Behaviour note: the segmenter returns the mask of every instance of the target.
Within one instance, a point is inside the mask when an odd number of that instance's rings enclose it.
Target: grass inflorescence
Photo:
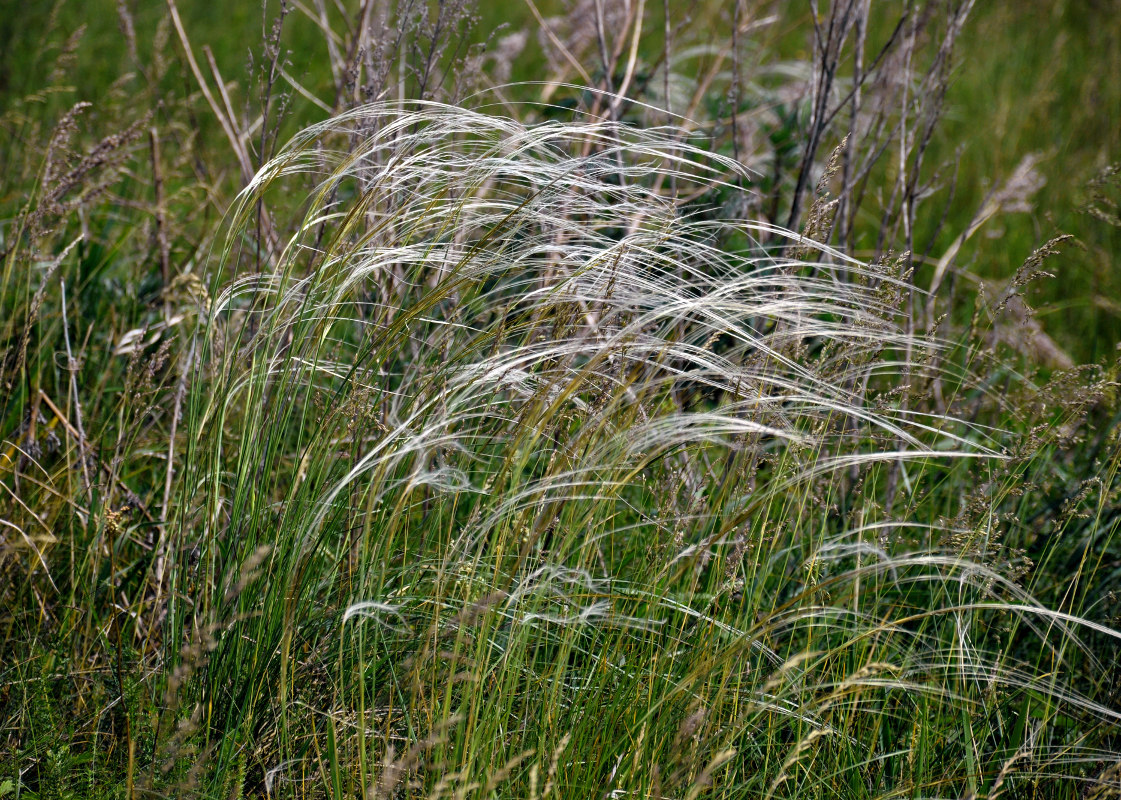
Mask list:
[[[11,179],[28,187],[0,228],[0,653],[0,797],[798,797],[1112,797],[1118,790],[1118,432],[1116,365],[1078,366],[1039,325],[1022,294],[1071,243],[1059,236],[1041,244],[1012,277],[986,289],[954,260],[983,221],[1019,208],[1034,172],[1005,182],[938,258],[915,253],[926,152],[970,3],[904,17],[884,43],[870,12],[840,3],[817,21],[814,89],[798,100],[788,84],[745,81],[748,36],[762,23],[736,3],[730,43],[685,49],[689,27],[667,28],[657,55],[643,5],[589,7],[540,34],[550,82],[466,93],[486,80],[487,49],[459,48],[454,37],[474,21],[467,3],[412,18],[358,13],[347,27],[325,3],[299,9],[327,37],[331,87],[298,83],[280,50],[289,5],[264,27],[257,119],[241,120],[211,52],[196,53],[174,1],[160,41],[180,41],[184,71],[204,96],[176,96],[163,55],[146,63],[127,2],[117,10],[153,108],[116,96],[117,132],[86,136],[81,103],[44,128],[18,103],[2,120],[42,146],[42,162]],[[317,99],[325,118],[281,144],[286,86]],[[1108,170],[1093,186],[1096,218],[1112,220]],[[838,77],[852,46],[869,51],[847,83]],[[189,120],[202,108],[220,122],[212,141]],[[685,91],[687,61],[703,56],[701,89]],[[888,145],[904,155],[898,170],[877,160]],[[879,240],[873,257],[856,257],[870,235]]]

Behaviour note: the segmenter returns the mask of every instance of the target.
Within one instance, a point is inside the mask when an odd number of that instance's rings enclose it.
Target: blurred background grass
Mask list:
[[[1109,358],[1121,336],[1121,271],[1117,268],[1121,231],[1086,213],[1089,183],[1103,168],[1121,159],[1121,6],[1114,0],[1032,0],[1018,3],[978,3],[971,14],[958,47],[946,112],[929,147],[928,163],[940,165],[943,185],[954,189],[947,203],[944,190],[919,219],[916,240],[924,242],[939,229],[929,249],[936,259],[967,226],[991,189],[1011,173],[1025,156],[1036,155],[1045,186],[1033,199],[1031,212],[1001,215],[962,248],[957,265],[985,280],[1006,281],[1039,243],[1058,233],[1074,234],[1081,246],[1068,248],[1060,260],[1050,262],[1057,279],[1039,283],[1030,291],[1045,329],[1079,363]],[[78,99],[94,103],[94,115],[126,72],[134,69],[114,0],[72,0],[55,4],[0,1],[0,110],[21,106],[28,118],[52,119]],[[225,3],[218,12],[213,4],[184,0],[180,10],[196,49],[210,47],[225,79],[250,88],[259,75],[251,64],[277,12],[276,3]],[[308,90],[328,99],[331,80],[323,37],[302,13],[291,12],[282,33],[288,72]],[[806,58],[810,46],[807,4],[780,3],[773,6],[778,22],[759,31],[761,49],[782,58]],[[508,32],[535,27],[528,4],[483,2],[477,6],[473,40],[490,42]],[[157,32],[167,13],[164,3],[129,3],[141,47],[151,43],[179,50],[174,34],[160,38]],[[63,41],[83,28],[66,81],[71,91],[37,97]],[[542,48],[531,38],[510,71],[513,82],[543,78]],[[325,115],[323,111],[296,95],[282,130],[284,136]],[[175,65],[162,84],[147,91],[188,95],[197,89],[178,58],[169,58]],[[683,9],[671,5],[671,14],[719,21],[720,4],[705,1]],[[212,114],[199,113],[197,122],[209,147],[227,148]],[[857,245],[872,248],[880,220],[869,220]],[[649,3],[649,31],[662,27],[662,3]],[[872,6],[888,26],[895,17],[897,2]],[[11,129],[0,146],[9,154],[20,138],[20,131]],[[561,3],[554,0],[536,5],[545,16],[562,11]],[[143,87],[139,77],[128,85],[127,92]]]
[[[1038,285],[1035,296],[1040,318],[1049,333],[1064,344],[1078,361],[1107,358],[1121,337],[1121,248],[1121,231],[1086,213],[1088,183],[1103,169],[1121,158],[1121,23],[1121,3],[1098,0],[1037,1],[1020,3],[980,3],[965,30],[959,52],[961,60],[948,96],[948,109],[935,143],[935,158],[948,160],[961,151],[958,179],[960,201],[950,208],[949,231],[962,229],[994,181],[1010,173],[1026,154],[1040,153],[1039,168],[1047,183],[1034,200],[1034,211],[998,219],[986,235],[999,240],[1000,246],[977,247],[969,256],[982,277],[1007,278],[1041,241],[1057,232],[1073,234],[1086,249],[1071,249],[1055,265],[1057,278]]]

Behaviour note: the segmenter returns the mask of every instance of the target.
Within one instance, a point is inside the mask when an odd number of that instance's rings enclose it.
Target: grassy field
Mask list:
[[[836,4],[811,13],[767,3],[443,3],[234,5],[219,19],[205,4],[123,2],[0,5],[0,798],[239,797],[1107,798],[1121,796],[1121,521],[1117,182],[1121,16],[1108,2]]]

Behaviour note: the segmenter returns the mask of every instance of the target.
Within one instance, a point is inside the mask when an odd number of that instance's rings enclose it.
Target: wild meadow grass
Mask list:
[[[364,108],[310,130],[257,176],[232,219],[228,263],[262,199],[307,172],[316,186],[305,220],[268,269],[217,286],[198,345],[200,371],[185,422],[192,444],[173,541],[193,541],[190,554],[168,552],[176,581],[222,631],[207,659],[211,691],[227,700],[207,723],[225,732],[213,757],[233,771],[246,743],[269,731],[277,738],[277,763],[261,765],[267,792],[325,784],[341,796],[365,786],[440,795],[786,796],[997,795],[1007,786],[1029,786],[1103,753],[1058,731],[1113,725],[1119,717],[1068,673],[1105,664],[1083,636],[1117,637],[1107,628],[1043,605],[988,556],[990,528],[929,523],[940,478],[965,458],[1001,472],[1000,433],[907,405],[899,377],[933,382],[946,372],[930,361],[947,343],[902,335],[896,320],[900,278],[779,230],[691,219],[648,187],[670,175],[681,185],[728,178],[736,167],[662,133],[589,122],[525,126],[508,119],[426,104]],[[880,483],[934,487],[899,520],[876,508]],[[797,261],[757,241],[762,232],[804,250]],[[169,619],[193,616],[172,602]]]
[[[569,70],[595,52],[609,65],[598,88],[552,83],[553,102],[515,104],[509,87],[441,103],[418,91],[455,57],[424,25],[384,22],[326,25],[337,112],[282,144],[271,80],[280,74],[279,30],[268,40],[258,122],[240,120],[214,63],[140,59],[149,93],[163,94],[180,68],[206,97],[166,95],[149,113],[116,96],[123,126],[101,139],[82,138],[83,106],[43,128],[19,105],[2,119],[42,143],[42,164],[19,162],[29,189],[0,229],[0,598],[0,797],[200,797],[1105,798],[1119,795],[1119,436],[1116,365],[1055,368],[1054,346],[1021,296],[1066,243],[1047,241],[1001,285],[973,288],[951,253],[930,264],[888,244],[913,238],[925,141],[907,121],[938,113],[906,91],[889,61],[861,97],[827,89],[788,121],[797,146],[783,149],[750,98],[730,129],[612,93],[637,81],[656,96],[659,80],[639,74],[643,13],[609,8],[595,26],[556,27],[550,69]],[[946,58],[966,17],[932,15],[898,45],[921,87],[944,90]],[[881,204],[883,249],[859,259],[868,175],[900,191]],[[837,67],[867,18],[832,7],[819,65]],[[908,153],[907,171],[879,173],[875,143],[834,141],[829,121],[851,115],[852,127]],[[737,38],[710,69],[711,92],[760,99],[775,87],[740,85]],[[199,142],[190,115],[209,108],[230,148],[221,161]],[[399,72],[375,59],[376,23],[402,35]],[[1016,210],[1031,176],[990,196],[993,216]],[[190,51],[188,28],[178,16],[160,35]],[[393,87],[395,99],[356,102],[373,85]],[[753,30],[736,5],[735,37]],[[774,150],[747,150],[758,133]],[[228,204],[221,186],[244,185]]]

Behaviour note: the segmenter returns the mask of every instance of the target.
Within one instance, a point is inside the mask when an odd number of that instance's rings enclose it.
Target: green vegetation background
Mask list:
[[[985,279],[1007,280],[1037,245],[1056,233],[1072,234],[1083,247],[1065,253],[1055,280],[1038,282],[1031,294],[1044,329],[1079,363],[1109,360],[1121,338],[1121,230],[1085,213],[1088,183],[1103,169],[1121,158],[1121,4],[1114,0],[1026,0],[1022,2],[980,2],[973,8],[959,45],[944,118],[936,130],[927,161],[946,165],[943,178],[957,187],[932,253],[941,254],[981,207],[987,192],[1010,174],[1026,155],[1037,154],[1045,185],[1032,200],[1032,212],[1002,216],[979,233],[980,242],[967,242],[957,263]],[[47,119],[80,100],[94,102],[94,114],[120,76],[133,69],[121,32],[114,0],[75,0],[59,3],[0,1],[0,111],[34,93],[48,74],[61,41],[85,26],[67,82],[72,90],[42,99],[27,114]],[[196,47],[209,45],[226,79],[252,85],[251,60],[276,12],[273,4],[184,2],[180,8]],[[330,87],[323,37],[298,14],[292,14],[282,38],[291,74],[313,91]],[[780,23],[763,33],[768,47],[780,57],[805,58],[810,43],[804,3],[779,3]],[[534,24],[525,3],[481,1],[477,8],[476,41]],[[161,2],[135,3],[136,30],[140,42],[150,42],[165,11]],[[540,78],[540,48],[530,44],[515,63],[511,78],[515,82]],[[283,130],[289,135],[324,114],[297,97]],[[201,112],[197,121],[214,148],[225,148],[215,120]],[[179,91],[193,92],[190,76],[180,71],[171,77]],[[659,24],[660,5],[651,2],[652,28]],[[920,221],[929,230],[939,221],[927,212]],[[10,151],[18,134],[0,145]],[[884,3],[885,20],[896,3]],[[546,14],[553,10],[547,1],[538,6]],[[879,221],[870,221],[870,237]]]

